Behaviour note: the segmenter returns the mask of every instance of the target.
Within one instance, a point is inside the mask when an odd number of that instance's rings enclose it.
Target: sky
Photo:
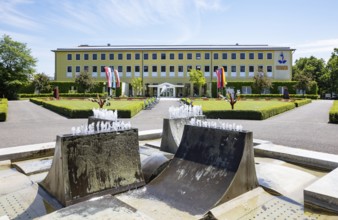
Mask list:
[[[26,44],[31,50],[31,55],[37,59],[36,72],[54,76],[54,54],[52,50],[59,48],[73,48],[82,44],[95,45],[165,45],[194,45],[199,44],[206,45],[263,44],[267,44],[271,46],[284,46],[296,49],[293,56],[293,61],[303,57],[314,56],[328,61],[334,48],[338,48],[338,0],[332,0],[206,0],[75,0],[0,0],[0,36],[8,35],[14,40]]]

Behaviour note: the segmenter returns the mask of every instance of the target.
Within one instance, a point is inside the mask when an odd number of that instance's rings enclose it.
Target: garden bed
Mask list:
[[[7,117],[8,109],[8,100],[4,98],[1,98],[0,101],[0,121],[6,121]]]
[[[334,123],[338,124],[338,101],[334,101],[332,106],[329,112],[329,121],[330,123]]]

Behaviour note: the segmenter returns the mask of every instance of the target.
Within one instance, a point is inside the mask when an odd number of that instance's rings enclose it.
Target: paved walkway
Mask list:
[[[338,154],[338,142],[336,138],[338,131],[338,125],[334,124],[328,124],[328,113],[333,102],[329,100],[317,100],[309,104],[276,116],[263,121],[243,120],[224,120],[230,123],[242,124],[244,129],[253,131],[254,138],[272,141],[275,144],[336,154]],[[55,141],[57,134],[65,134],[71,132],[71,127],[87,123],[87,119],[69,119],[27,101],[10,101],[8,120],[0,123],[0,148],[32,144]],[[179,106],[177,99],[163,99],[156,107],[151,110],[146,110],[142,111],[131,119],[125,119],[131,121],[132,125],[140,130],[158,129],[162,129],[163,118],[168,116],[168,108],[171,106]]]

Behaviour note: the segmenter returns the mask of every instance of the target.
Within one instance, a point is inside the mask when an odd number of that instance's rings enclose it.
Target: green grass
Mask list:
[[[72,118],[85,118],[93,115],[92,110],[94,108],[99,108],[99,105],[97,103],[86,100],[69,100],[65,99],[59,100],[47,100],[32,98],[34,99],[29,99],[33,102],[67,117]],[[110,106],[104,106],[104,109],[118,110],[118,117],[123,118],[130,118],[137,114],[137,113],[143,109],[144,104],[143,100],[135,100],[137,101],[131,100],[110,100]]]
[[[256,101],[252,100],[242,100],[238,101],[235,105],[234,110],[231,110],[231,105],[227,102],[223,100],[194,100],[193,103],[195,105],[202,105],[203,113],[209,118],[234,119],[242,119],[263,120],[270,117],[295,108],[295,104],[292,102],[287,102],[275,100],[271,100],[267,101],[260,100]]]
[[[334,101],[332,106],[329,112],[329,122],[332,123],[338,123],[338,101]]]
[[[7,117],[8,109],[8,100],[4,98],[0,99],[0,121],[6,121]]]

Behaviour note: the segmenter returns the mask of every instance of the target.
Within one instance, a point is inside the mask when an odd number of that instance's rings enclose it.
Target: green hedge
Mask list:
[[[213,110],[211,111],[207,111],[203,110],[203,114],[208,118],[218,119],[237,119],[258,120],[263,120],[276,115],[295,108],[295,104],[293,103],[288,103],[287,105],[276,107],[267,108],[262,110],[221,110],[217,111]]]
[[[0,101],[0,121],[6,121],[8,112],[8,100],[4,98],[1,98]]]
[[[247,99],[253,98],[251,99],[260,98],[283,98],[283,95],[281,94],[241,94],[240,97],[243,98],[249,98]],[[291,98],[300,99],[306,98],[307,99],[317,99],[320,97],[317,95],[313,95],[309,94],[302,96],[304,95],[293,94],[289,94],[290,99]]]
[[[329,122],[332,123],[338,123],[338,101],[334,101],[334,102],[329,112]]]
[[[271,94],[279,94],[278,86],[279,87],[280,86],[287,87],[290,94],[296,94],[296,91],[295,86],[297,82],[295,81],[273,81],[272,83],[272,87],[270,90]],[[252,90],[252,93],[257,94],[261,93],[260,92],[253,88],[252,83],[253,85],[253,81],[229,81],[231,82],[227,82],[227,87],[231,87],[236,89],[234,90],[241,90],[243,85],[244,86],[251,86]],[[316,82],[313,82],[313,83],[311,87],[307,93],[311,95],[317,95],[318,91],[318,87]],[[217,82],[212,82],[212,97],[217,97]]]
[[[313,101],[310,99],[296,99],[298,100],[294,100],[295,106],[295,107],[299,107],[310,103]]]
[[[78,86],[74,83],[76,82],[54,81],[50,81],[51,89],[53,90],[57,85],[60,93],[67,93],[71,90],[72,86],[75,88]],[[34,94],[35,90],[33,83],[31,82],[20,88],[19,93]],[[94,86],[91,90],[90,92],[93,93],[102,93],[102,90],[104,85],[103,83],[105,82],[94,82]],[[117,97],[119,97],[121,94],[121,88],[122,87],[114,89],[116,90]]]
[[[73,109],[70,107],[63,106],[59,106],[41,99],[35,98],[31,98],[30,101],[36,104],[41,105],[46,108],[57,113],[70,118],[86,118],[93,115],[92,109]],[[130,118],[137,114],[137,113],[143,109],[144,105],[142,104],[136,104],[133,106],[129,106],[128,109],[117,109],[118,111],[118,117],[121,118]]]
[[[59,93],[59,95],[62,99],[62,97],[73,98],[84,98],[97,97],[97,94],[99,94],[100,97],[104,97],[108,94],[105,93]],[[22,98],[30,98],[47,97],[53,97],[53,94],[51,93],[43,93],[41,94],[19,94],[19,97]]]

